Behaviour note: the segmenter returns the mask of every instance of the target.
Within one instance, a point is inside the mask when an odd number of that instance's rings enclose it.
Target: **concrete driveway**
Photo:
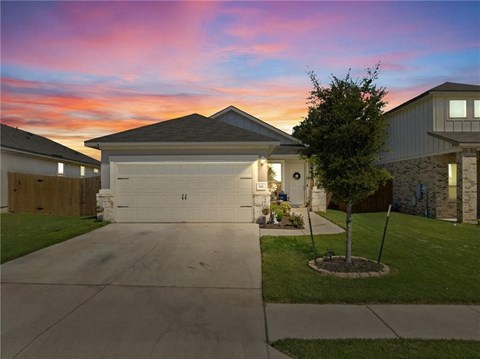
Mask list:
[[[261,264],[258,226],[253,224],[113,224],[2,265],[2,339],[1,358],[8,358],[226,358],[267,358],[267,351],[261,293]]]

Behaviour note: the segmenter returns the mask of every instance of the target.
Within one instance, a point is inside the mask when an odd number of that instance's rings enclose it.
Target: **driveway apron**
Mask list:
[[[253,224],[112,224],[97,230],[2,265],[2,358],[267,358],[267,351],[261,293],[261,264],[258,226]]]

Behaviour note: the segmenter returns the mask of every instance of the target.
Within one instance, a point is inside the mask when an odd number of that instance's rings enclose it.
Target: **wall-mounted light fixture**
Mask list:
[[[262,167],[266,162],[266,157],[264,156],[260,156],[259,161]]]

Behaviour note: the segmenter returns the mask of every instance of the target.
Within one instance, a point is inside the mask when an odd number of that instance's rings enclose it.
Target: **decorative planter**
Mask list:
[[[382,270],[377,272],[378,271],[372,272],[336,272],[320,268],[317,265],[317,261],[321,264],[324,260],[324,258],[317,258],[317,260],[312,260],[308,262],[309,267],[318,272],[322,274],[322,275],[333,276],[340,278],[349,278],[353,279],[356,278],[360,278],[379,277],[389,275],[390,271],[389,267],[383,263],[379,262],[382,266]],[[363,257],[356,257],[352,256],[352,259],[358,259],[368,261],[368,259]],[[332,258],[345,258],[342,256],[332,256]]]

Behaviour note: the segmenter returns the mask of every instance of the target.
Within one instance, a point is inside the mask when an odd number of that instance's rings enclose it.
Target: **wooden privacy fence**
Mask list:
[[[354,205],[352,209],[352,213],[377,212],[387,212],[389,204],[392,204],[393,194],[393,183],[390,179],[385,186],[380,186],[378,190],[373,194],[368,197],[362,201]],[[332,201],[330,201],[327,208],[333,209],[337,209],[342,211],[346,211],[346,207],[344,203],[336,204]]]
[[[96,195],[100,188],[100,177],[76,178],[38,175],[15,173],[8,173],[8,204],[10,212],[43,213],[41,214],[72,216],[91,216],[96,214]]]

